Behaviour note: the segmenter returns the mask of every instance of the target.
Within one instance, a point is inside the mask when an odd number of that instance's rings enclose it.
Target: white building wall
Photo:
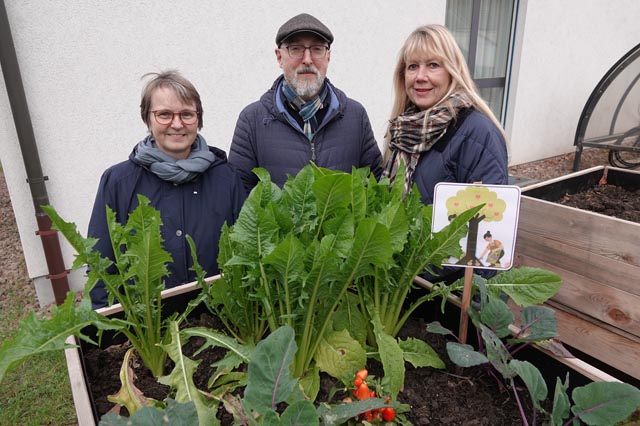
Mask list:
[[[587,100],[596,85],[608,70],[626,53],[640,42],[640,1],[632,0],[522,0],[520,6],[517,47],[514,60],[507,117],[507,130],[511,140],[510,165],[536,160],[574,151],[573,143],[579,118]]]
[[[24,0],[5,0],[37,143],[50,201],[64,219],[76,223],[81,233],[85,235],[96,189],[103,170],[115,163],[125,160],[136,142],[145,135],[146,129],[138,115],[143,73],[176,68],[192,81],[201,94],[204,110],[203,135],[210,144],[228,151],[236,119],[242,108],[259,97],[280,73],[274,54],[276,31],[283,22],[298,13],[311,13],[326,24],[335,35],[328,75],[334,84],[367,108],[377,138],[381,143],[391,104],[391,78],[398,51],[409,32],[419,25],[427,23],[444,23],[446,0],[405,0],[400,4],[394,1],[372,0],[311,2],[298,0],[260,1],[137,0],[131,1],[68,0],[62,1]],[[49,281],[43,278],[48,272],[40,240],[35,234],[37,226],[23,162],[3,79],[0,79],[0,156],[16,217],[30,277],[34,278],[41,304],[53,302]],[[62,240],[66,266],[71,268],[74,250]],[[84,283],[81,272],[70,277],[72,287],[81,288]]]

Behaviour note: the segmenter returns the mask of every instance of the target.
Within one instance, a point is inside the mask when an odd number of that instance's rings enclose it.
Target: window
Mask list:
[[[502,116],[505,96],[506,76],[509,53],[513,19],[514,3],[518,0],[447,0],[446,25],[455,37],[467,61],[472,76],[483,98],[498,118]]]

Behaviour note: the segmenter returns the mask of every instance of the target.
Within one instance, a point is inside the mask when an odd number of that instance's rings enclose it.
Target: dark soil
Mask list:
[[[420,320],[411,320],[404,329],[402,335],[421,338],[429,343],[447,363],[446,371],[429,368],[414,368],[408,364],[405,379],[405,387],[399,396],[399,401],[410,406],[412,410],[407,415],[408,420],[415,425],[514,426],[522,423],[516,402],[512,395],[503,388],[496,379],[488,375],[484,368],[471,368],[463,370],[460,375],[455,374],[455,366],[448,362],[445,348],[446,340],[439,335],[426,333],[426,326]],[[106,399],[106,394],[118,392],[119,384],[119,370],[126,347],[118,346],[103,351],[93,348],[86,353],[85,364],[91,386],[91,392],[95,395],[98,413],[100,417],[114,407]],[[146,395],[160,400],[167,397],[168,388],[157,383],[140,363],[135,363],[134,368],[137,376],[136,384]],[[207,349],[198,356],[202,360],[194,379],[198,387],[204,390],[212,371],[207,367],[219,358],[220,354]],[[335,382],[332,378],[323,375],[318,400],[324,400]],[[215,320],[204,314],[195,326],[219,327]],[[218,415],[225,426],[231,424],[232,417],[221,408]],[[185,347],[185,353],[192,353],[203,343],[192,340]],[[368,367],[373,375],[382,376],[380,367],[374,363]],[[339,401],[348,394],[344,391],[338,391],[333,398],[333,402]],[[521,399],[527,401],[528,397],[525,389],[519,389]],[[122,409],[121,414],[126,415],[126,410]],[[168,362],[168,370],[173,366]],[[531,416],[531,409],[526,411]]]
[[[640,223],[640,191],[636,190],[630,190],[614,185],[598,185],[572,195],[567,194],[558,202],[561,204],[610,216],[629,221]]]

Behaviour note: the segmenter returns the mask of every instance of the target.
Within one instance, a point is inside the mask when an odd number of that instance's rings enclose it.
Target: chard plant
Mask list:
[[[546,412],[541,403],[548,398],[547,385],[540,371],[532,363],[515,359],[517,352],[527,345],[540,344],[549,349],[548,340],[557,336],[557,325],[554,309],[538,305],[553,295],[559,288],[559,277],[548,271],[530,268],[523,268],[504,272],[489,280],[476,278],[481,297],[479,311],[470,306],[469,315],[478,331],[478,350],[471,345],[452,342],[447,343],[447,353],[453,362],[462,367],[487,365],[491,375],[504,382],[513,393],[525,426],[540,424],[538,413],[545,413],[553,426],[577,424],[578,420],[588,425],[615,425],[630,417],[640,406],[640,390],[629,384],[617,382],[596,382],[574,389],[572,393],[573,405],[567,393],[569,386],[568,373],[564,382],[557,377],[553,398],[553,407],[550,413]],[[500,290],[509,295],[522,308],[519,322],[499,294]],[[522,397],[516,384],[517,378],[523,382],[528,392],[533,412],[529,415],[525,412]],[[456,336],[436,322],[428,325],[428,331]],[[521,325],[513,337],[510,327],[517,323]],[[534,285],[522,285],[523,281],[537,283]]]
[[[281,189],[272,183],[267,171],[255,169],[260,180],[246,201],[235,224],[223,230],[218,261],[223,278],[205,289],[211,309],[241,342],[256,342],[266,333],[288,324],[294,331],[298,348],[293,365],[294,377],[302,378],[304,388],[312,398],[318,388],[318,373],[320,369],[348,383],[350,377],[366,363],[366,336],[378,343],[397,332],[411,312],[401,314],[402,304],[416,275],[429,263],[438,264],[443,258],[459,253],[458,241],[466,231],[466,222],[475,212],[461,215],[439,234],[430,234],[431,209],[420,203],[417,194],[404,200],[400,189],[389,190],[389,180],[377,182],[365,168],[349,173],[322,169],[310,164],[304,168]],[[404,353],[399,349],[392,353],[381,354],[383,364],[403,367]],[[390,393],[394,399],[402,385],[404,373],[398,368],[390,374],[396,377]],[[407,351],[423,355],[430,347],[408,342]],[[431,365],[434,361],[418,361],[419,365]]]
[[[376,267],[386,268],[392,260],[389,229],[368,213],[368,199],[377,185],[374,179],[367,179],[368,171],[360,170],[350,174],[321,169],[309,164],[280,189],[272,183],[266,171],[258,169],[259,182],[245,202],[237,221],[231,228],[225,229],[220,241],[220,254],[218,260],[223,278],[211,289],[209,305],[242,341],[258,340],[266,330],[273,332],[281,326],[288,325],[294,330],[298,349],[293,364],[294,377],[301,377],[311,371],[314,357],[326,333],[331,329],[333,316],[346,293],[358,279],[372,273]],[[351,346],[360,346],[356,341]]]
[[[117,222],[113,211],[107,207],[109,233],[116,261],[103,257],[94,247],[96,239],[82,237],[74,224],[63,220],[52,206],[42,206],[52,221],[54,228],[61,232],[77,253],[73,265],[74,269],[89,265],[88,281],[85,286],[83,299],[76,307],[74,294],[70,293],[63,305],[54,308],[50,319],[39,319],[32,313],[20,326],[14,337],[4,342],[0,348],[0,381],[8,369],[32,354],[65,348],[69,346],[64,343],[67,337],[73,335],[92,344],[99,344],[82,330],[87,326],[94,326],[100,338],[103,331],[109,329],[125,335],[144,363],[157,378],[162,375],[167,354],[161,346],[168,339],[167,326],[172,321],[182,321],[200,301],[193,300],[184,312],[171,314],[163,319],[161,291],[165,288],[164,279],[168,273],[166,264],[172,260],[170,254],[163,248],[160,230],[162,223],[159,212],[150,205],[146,197],[138,195],[139,205],[130,215],[125,226]],[[122,306],[124,318],[106,317],[92,311],[88,292],[99,281],[104,282],[110,304],[117,300]],[[195,247],[191,238],[187,237],[198,273],[199,281],[204,281],[204,273],[197,263]]]

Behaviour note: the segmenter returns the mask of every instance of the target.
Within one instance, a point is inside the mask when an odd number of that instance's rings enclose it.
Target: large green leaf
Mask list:
[[[409,338],[405,340],[399,340],[398,343],[403,352],[403,356],[404,360],[412,364],[416,368],[425,367],[429,367],[441,369],[445,368],[445,364],[434,349],[425,342],[416,338]]]
[[[373,219],[367,218],[361,221],[357,226],[353,248],[345,264],[345,269],[353,281],[365,275],[370,275],[375,271],[373,265],[384,269],[391,260],[392,254],[390,236],[388,229],[383,225]]]
[[[515,359],[510,361],[510,367],[517,372],[518,376],[523,380],[528,390],[537,409],[542,410],[540,403],[547,398],[548,390],[546,384],[542,375],[538,369],[534,365],[527,361],[520,361]]]
[[[219,347],[224,349],[229,353],[234,355],[237,359],[238,365],[241,363],[247,363],[254,348],[252,345],[244,345],[240,344],[234,339],[222,333],[215,330],[203,327],[192,327],[183,329],[180,333],[183,339],[187,339],[193,337],[203,338],[204,342],[196,354],[201,353],[204,349]]]
[[[510,367],[509,363],[513,358],[501,340],[493,331],[483,324],[480,324],[481,334],[483,341],[485,342],[487,357],[493,366],[505,378],[511,378],[515,376],[516,372]]]
[[[351,336],[363,345],[365,344],[367,329],[367,319],[358,307],[359,300],[357,295],[352,292],[347,292],[341,303],[335,313],[333,319],[333,326],[335,330],[348,330]]]
[[[316,197],[316,204],[319,223],[322,223],[330,217],[336,211],[347,207],[351,198],[351,177],[347,174],[330,174],[316,179],[313,185],[313,191]]]
[[[385,393],[388,393],[391,398],[395,400],[404,383],[405,373],[403,352],[395,338],[391,336],[384,331],[377,314],[373,313],[372,323],[373,322],[375,338],[377,345],[385,376],[383,382]]]
[[[289,181],[284,185],[283,190],[286,195],[286,199],[293,225],[293,232],[297,235],[302,233],[306,230],[311,231],[315,229],[316,203],[314,193],[312,189],[315,179],[313,171],[311,167],[305,167],[297,174],[295,179]]]
[[[483,324],[490,328],[498,337],[503,338],[510,335],[509,325],[514,322],[514,315],[509,309],[506,303],[497,297],[491,297],[488,303],[484,305],[480,314],[480,318]]]
[[[167,376],[159,379],[160,382],[170,386],[176,390],[175,400],[178,402],[193,402],[198,413],[199,425],[202,426],[209,425],[216,421],[217,406],[217,402],[207,399],[195,385],[193,380],[193,376],[200,361],[194,361],[184,355],[182,351],[183,340],[176,322],[172,322],[170,326],[171,342],[162,346],[163,348],[174,362],[175,366],[171,373]]]
[[[561,277],[551,271],[535,268],[527,267],[523,267],[503,272],[488,280],[487,285],[491,288],[504,292],[512,298],[515,303],[521,306],[537,305],[543,303],[557,293],[561,286],[562,282]]]
[[[408,219],[405,210],[405,204],[399,200],[391,204],[381,212],[380,220],[389,230],[392,248],[393,252],[401,252],[408,238]]]
[[[249,408],[261,414],[265,414],[269,410],[274,410],[277,404],[286,400],[296,386],[297,380],[292,377],[290,369],[297,348],[294,338],[294,330],[287,325],[279,328],[258,344],[252,356],[248,368],[248,382],[244,396],[244,401]]]
[[[595,425],[602,426],[613,425],[627,418],[636,410],[640,407],[640,390],[633,386],[625,383],[613,382],[595,382],[584,386],[574,389],[572,396],[574,403],[572,410],[581,420],[588,425]]]
[[[133,258],[130,263],[131,267],[128,275],[135,280],[138,286],[134,287],[141,295],[141,302],[152,301],[164,287],[162,280],[168,274],[167,263],[172,261],[170,254],[162,246],[161,228],[162,222],[159,211],[153,208],[147,208],[149,200],[138,194],[139,205],[130,215],[124,230],[123,239],[119,242],[126,245],[127,250],[123,256]],[[112,220],[115,222],[115,215]]]
[[[272,266],[272,271],[277,277],[281,287],[286,288],[293,282],[300,282],[305,278],[304,257],[304,246],[293,234],[289,234],[280,244],[276,246],[272,252],[264,258],[263,263]]]
[[[346,329],[341,331],[334,331],[326,334],[314,356],[317,364],[321,371],[325,372],[332,376],[341,380],[345,383],[349,382],[355,372],[365,367],[366,361],[366,350],[352,337]]]
[[[525,336],[512,340],[516,342],[525,341],[534,341],[551,339],[557,336],[557,322],[555,316],[555,311],[551,308],[544,306],[528,306],[521,312],[522,328],[528,332]]]
[[[465,368],[483,364],[489,362],[489,359],[483,354],[476,351],[471,345],[454,342],[448,342],[446,346],[447,352],[451,361],[460,366]]]
[[[351,175],[351,209],[356,223],[366,217],[367,211],[367,199],[365,185],[366,176],[363,176],[354,169]]]
[[[303,400],[294,403],[285,409],[281,416],[278,426],[314,426],[319,424],[319,418],[315,407],[311,401]]]
[[[355,222],[354,215],[347,212],[326,221],[323,227],[323,231],[326,236],[331,235],[335,237],[335,243],[331,249],[334,250],[339,258],[346,258],[353,247],[353,243],[355,230]]]
[[[72,335],[89,342],[93,342],[90,337],[81,332],[86,326],[93,325],[101,329],[111,329],[115,330],[122,329],[125,325],[121,325],[111,322],[105,317],[92,310],[90,301],[86,298],[76,307],[74,294],[70,291],[62,305],[52,307],[52,317],[48,319],[39,319],[34,312],[29,313],[27,317],[21,322],[18,329],[12,337],[4,341],[0,347],[0,383],[8,369],[12,368],[30,356],[40,353],[65,349],[73,346],[65,343],[66,339]]]
[[[246,200],[230,235],[231,240],[241,245],[241,256],[234,255],[233,259],[237,258],[242,260],[238,260],[233,264],[240,264],[255,265],[259,263],[263,256],[271,252],[275,245],[273,240],[277,232],[278,226],[272,211],[264,208],[261,204],[261,197],[264,187],[261,181]]]

